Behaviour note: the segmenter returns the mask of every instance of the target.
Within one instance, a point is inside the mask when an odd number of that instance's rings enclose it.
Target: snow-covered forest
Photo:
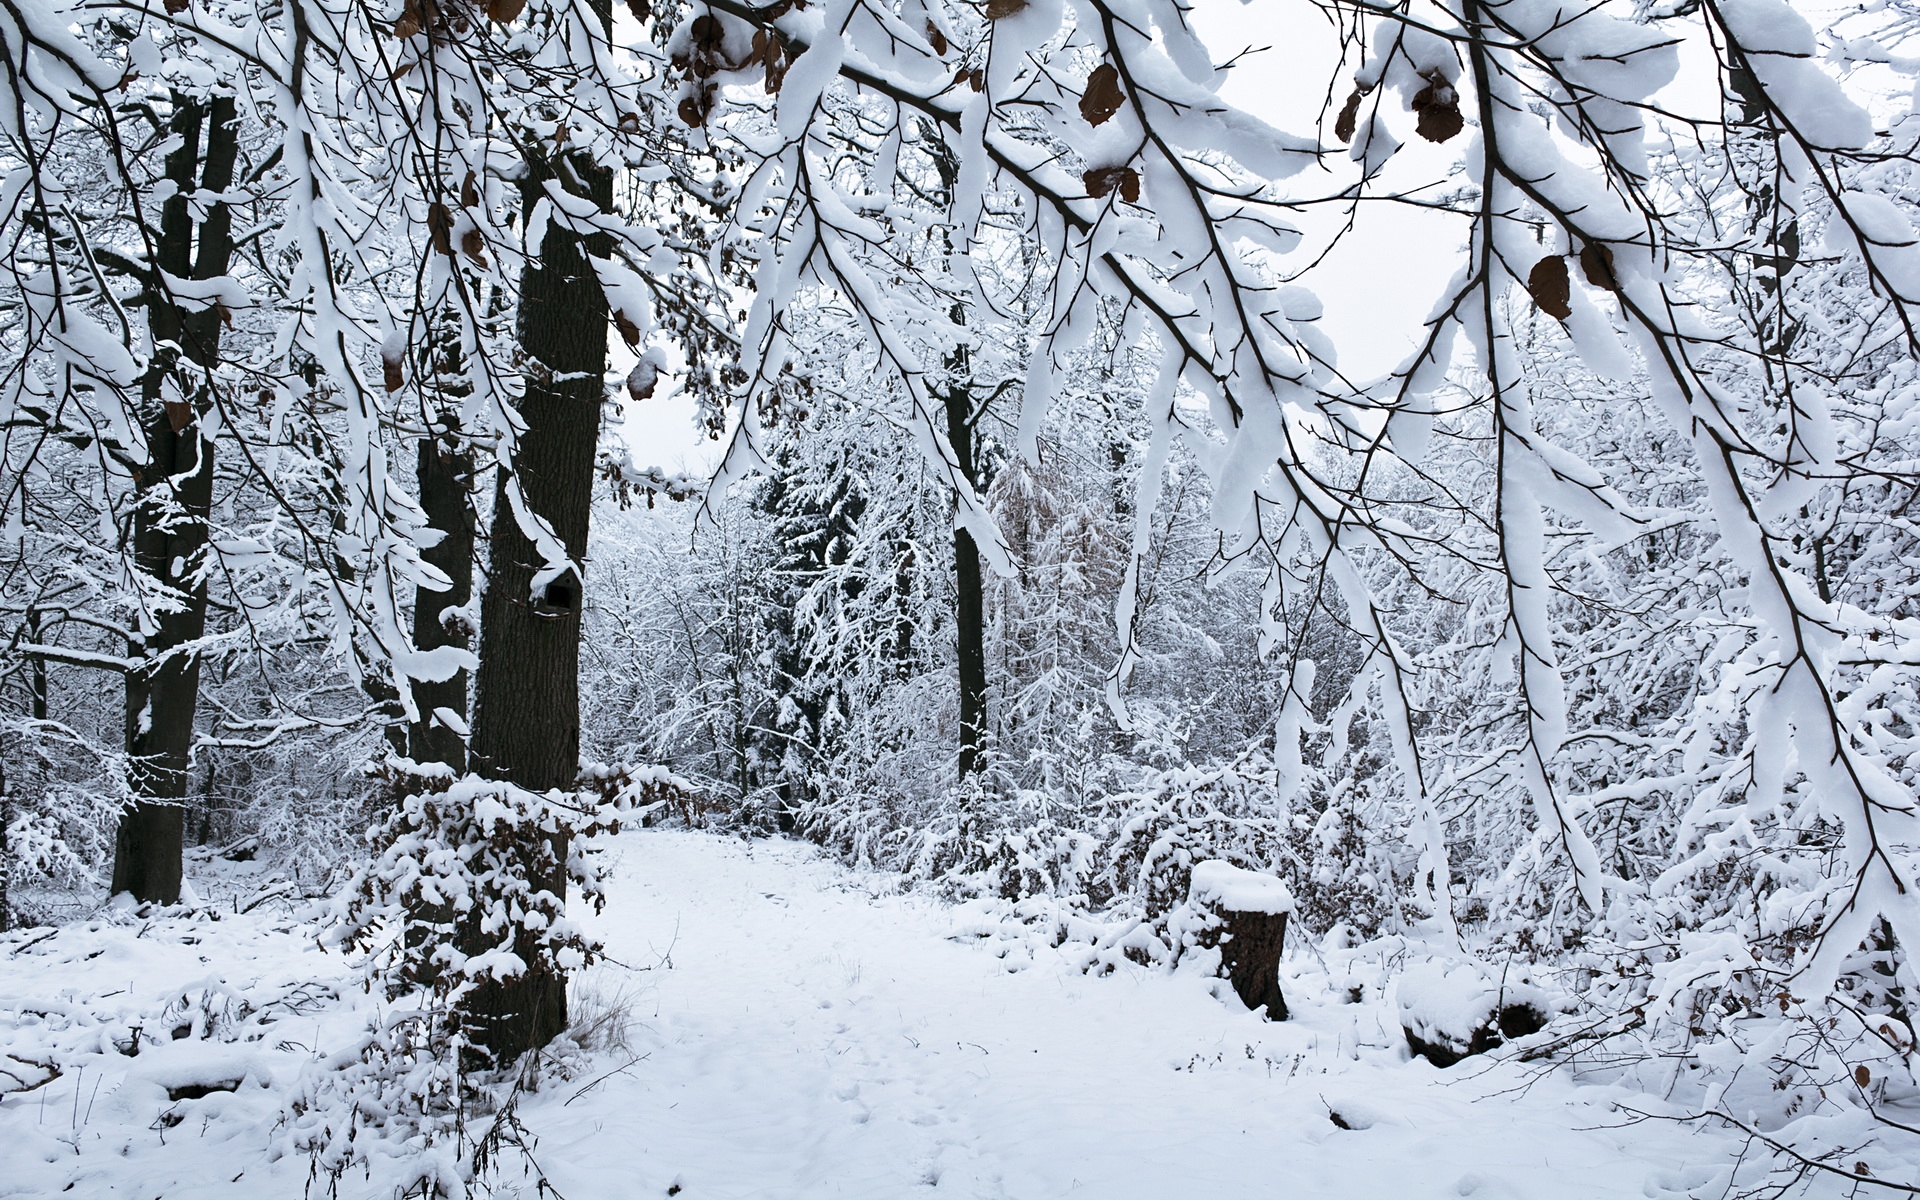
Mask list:
[[[906,1196],[1192,1195],[1861,1196],[1920,1193],[1920,964],[1920,266],[1920,5],[1879,0],[576,0],[0,0],[0,1196]]]

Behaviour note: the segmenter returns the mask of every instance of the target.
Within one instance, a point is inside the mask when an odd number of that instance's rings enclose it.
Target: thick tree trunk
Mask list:
[[[204,572],[213,481],[213,443],[202,435],[201,417],[209,401],[195,381],[178,371],[175,351],[159,348],[143,387],[143,423],[149,455],[138,482],[133,535],[136,566],[168,594],[162,605],[150,602],[128,656],[141,664],[126,675],[126,742],[134,801],[122,817],[117,836],[112,891],[131,893],[137,900],[174,904],[180,893],[184,808],[200,671],[198,655],[172,652],[203,637],[208,590]],[[209,279],[226,274],[233,247],[229,206],[212,203],[197,233],[186,198],[196,187],[220,193],[231,187],[238,150],[234,99],[225,96],[205,103],[175,94],[171,129],[182,141],[166,160],[166,172],[179,191],[164,203],[156,266],[180,278]],[[167,301],[158,284],[149,290],[149,325],[156,347],[173,342],[194,364],[211,368],[218,360],[223,313],[216,305],[193,313]]]
[[[469,492],[473,470],[472,451],[461,436],[457,414],[445,410],[438,416],[443,426],[419,442],[417,478],[420,502],[431,527],[443,533],[442,541],[422,553],[422,558],[448,575],[453,587],[441,593],[420,589],[417,594],[412,638],[421,651],[446,646],[469,648],[471,632],[466,611],[472,596],[475,530]],[[435,718],[435,710],[446,709],[465,722],[468,712],[468,677],[464,669],[445,681],[414,681],[411,691],[421,718],[411,726],[409,753],[419,763],[445,763],[457,776],[466,770],[467,744],[460,731]]]
[[[497,477],[487,585],[482,599],[481,640],[471,752],[477,770],[532,791],[572,790],[578,776],[580,736],[578,669],[584,580],[571,569],[534,591],[534,577],[546,563],[515,517],[508,490],[518,486],[529,511],[545,521],[577,564],[584,561],[607,357],[609,307],[586,254],[609,256],[613,247],[605,234],[579,238],[555,222],[548,226],[538,259],[522,274],[517,334],[526,360],[526,386],[519,412],[526,426],[513,451],[514,478]],[[487,981],[470,994],[465,1010],[472,1037],[502,1064],[552,1039],[567,1026],[565,977],[536,967],[506,981]],[[522,861],[533,886],[565,898],[565,843],[525,846]],[[612,176],[581,155],[570,162],[570,175],[587,181],[587,193],[605,212],[612,209]],[[531,162],[523,193],[528,209],[544,195],[543,180],[554,176],[550,163]],[[535,962],[530,946],[520,957]]]
[[[956,525],[954,532],[957,656],[961,727],[957,774],[962,782],[978,770],[985,741],[987,692],[983,564],[971,532]],[[945,405],[949,439],[961,471],[970,485],[978,487],[969,392],[958,385],[946,395]]]

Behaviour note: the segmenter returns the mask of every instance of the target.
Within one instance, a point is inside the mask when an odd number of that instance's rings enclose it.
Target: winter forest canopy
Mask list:
[[[17,962],[50,927],[218,918],[196,886],[245,861],[276,881],[231,903],[284,914],[386,1003],[343,1066],[293,1087],[281,1136],[334,1184],[378,1157],[452,1155],[412,1185],[457,1195],[506,1153],[466,1109],[507,1114],[570,1028],[568,981],[604,954],[582,919],[606,898],[609,835],[646,824],[796,840],[1084,956],[1080,969],[1170,971],[1209,954],[1194,866],[1215,860],[1286,883],[1289,949],[1327,986],[1362,962],[1417,1026],[1461,971],[1531,1000],[1546,1028],[1489,1035],[1508,1058],[1640,1090],[1749,1147],[1724,1187],[1920,1190],[1912,947],[1920,944],[1920,285],[1920,11],[1903,0],[1254,0],[774,0],[0,0],[6,83],[0,127],[0,929]],[[79,1062],[15,1017],[0,1094],[49,1086]]]

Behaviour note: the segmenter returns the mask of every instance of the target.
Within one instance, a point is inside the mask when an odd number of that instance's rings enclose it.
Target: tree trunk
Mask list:
[[[573,789],[578,776],[580,736],[578,669],[584,579],[569,569],[534,593],[534,576],[546,564],[514,515],[509,489],[518,486],[529,510],[547,523],[575,563],[584,563],[607,355],[609,307],[586,254],[611,255],[608,235],[575,236],[556,220],[547,227],[539,257],[521,274],[518,338],[525,357],[526,385],[519,413],[526,425],[513,454],[514,477],[497,476],[488,574],[483,599],[471,753],[477,770],[535,792]],[[538,961],[529,942],[519,953],[531,968],[510,980],[486,980],[465,1001],[470,1035],[501,1064],[546,1043],[567,1026],[565,979],[561,973],[530,965]],[[565,898],[567,848],[563,839],[522,847],[521,862],[533,886]],[[612,208],[612,175],[578,155],[567,165],[603,212]],[[543,181],[555,177],[552,163],[534,160],[521,187],[528,210],[545,195]]]
[[[149,456],[137,482],[133,537],[136,568],[167,595],[164,608],[149,600],[128,656],[140,665],[126,674],[126,743],[133,803],[123,815],[117,835],[112,891],[131,893],[137,900],[171,904],[179,899],[184,813],[200,668],[196,653],[171,653],[202,638],[205,629],[207,524],[213,489],[213,443],[202,435],[201,417],[210,403],[201,386],[177,369],[177,353],[163,344],[172,343],[194,363],[209,369],[217,362],[224,310],[215,305],[194,313],[168,301],[157,281],[147,294],[155,359],[143,383],[142,418]],[[180,278],[209,279],[226,274],[233,247],[228,205],[212,204],[198,230],[198,248],[187,197],[197,187],[219,193],[231,187],[238,148],[235,101],[229,96],[202,103],[175,93],[171,130],[182,142],[166,159],[166,175],[179,189],[163,205],[156,266]],[[206,129],[204,164],[200,152],[202,127]]]
[[[957,656],[961,724],[957,774],[962,782],[979,769],[985,739],[986,719],[986,668],[983,563],[971,533],[957,524],[954,532]],[[960,470],[970,485],[978,487],[969,390],[956,385],[944,399],[949,437]]]
[[[422,558],[448,575],[453,586],[445,592],[417,590],[413,628],[414,645],[422,651],[447,646],[468,649],[471,630],[465,610],[472,598],[475,527],[468,494],[474,467],[471,449],[461,436],[458,414],[447,408],[439,414],[440,428],[419,442],[417,478],[420,503],[431,527],[443,533],[442,541],[422,552]],[[461,732],[434,718],[435,710],[446,709],[465,722],[468,712],[468,675],[463,669],[444,681],[413,681],[412,692],[420,717],[411,727],[409,753],[417,763],[445,763],[457,777],[466,771],[467,743]]]

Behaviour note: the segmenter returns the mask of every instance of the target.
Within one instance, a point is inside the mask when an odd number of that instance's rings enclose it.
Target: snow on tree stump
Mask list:
[[[1397,989],[1402,1028],[1413,1054],[1443,1068],[1544,1028],[1550,1016],[1550,1005],[1538,989],[1522,983],[1504,983],[1487,977],[1475,963],[1430,961],[1410,967],[1401,975]]]
[[[1250,1010],[1264,1009],[1267,1020],[1287,1020],[1288,1010],[1279,985],[1278,970],[1289,915],[1296,909],[1287,885],[1276,877],[1249,871],[1218,859],[1197,863],[1192,872],[1188,899],[1189,907],[1199,920],[1194,945],[1219,947],[1221,954],[1221,971]]]

